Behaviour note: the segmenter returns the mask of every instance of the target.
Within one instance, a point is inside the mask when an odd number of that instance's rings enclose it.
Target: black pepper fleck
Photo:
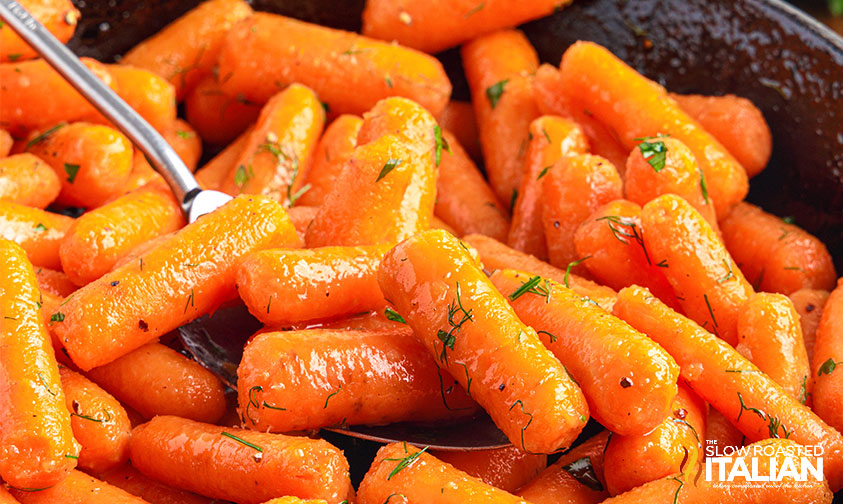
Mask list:
[[[620,381],[620,384],[622,388],[628,388],[632,386],[633,386],[633,384],[632,380],[627,377],[623,377]]]

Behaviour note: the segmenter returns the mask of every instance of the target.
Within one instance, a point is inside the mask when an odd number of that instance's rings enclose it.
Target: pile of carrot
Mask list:
[[[743,97],[674,95],[593,42],[577,42],[567,49],[559,65],[542,64],[527,38],[512,26],[552,13],[568,2],[367,0],[361,35],[252,10],[244,0],[207,0],[129,51],[118,64],[84,63],[167,139],[205,188],[229,193],[232,201],[188,224],[177,199],[139,151],[5,25],[0,26],[0,385],[0,503],[204,503],[228,501],[240,504],[557,503],[829,502],[843,484],[843,286],[825,244],[794,223],[745,201],[750,181],[771,158],[772,136],[760,110]],[[486,413],[512,444],[502,449],[471,452],[438,451],[400,441],[383,446],[355,489],[345,453],[318,435],[321,428],[408,422],[464,422]],[[233,304],[242,305],[264,326],[244,346],[235,391],[181,350],[174,329]],[[778,484],[700,480],[712,449],[773,449],[773,458],[741,453],[728,466],[784,467],[798,445],[823,451],[822,475],[802,481],[791,474]],[[64,43],[72,36],[80,15],[69,0],[20,0]],[[433,52],[460,45],[472,102],[451,101],[451,83]],[[579,439],[589,423],[598,434]]]

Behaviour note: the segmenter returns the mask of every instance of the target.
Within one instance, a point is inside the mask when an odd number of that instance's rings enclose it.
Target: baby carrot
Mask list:
[[[717,96],[681,95],[671,93],[671,97],[678,103],[682,110],[697,121],[729,151],[744,167],[749,177],[753,177],[764,169],[771,155],[772,149],[772,139],[769,127],[761,111],[748,99],[732,95]]]
[[[685,143],[695,155],[704,176],[718,216],[723,217],[731,207],[743,199],[748,192],[748,181],[746,173],[738,161],[709,133],[698,123],[684,112],[662,87],[638,73],[604,48],[592,42],[577,42],[566,50],[560,67],[564,93],[573,105],[583,110],[587,109],[597,119],[615,131],[626,148],[632,150],[637,144],[636,138],[667,134]]]
[[[442,129],[451,132],[458,142],[473,160],[476,162],[482,161],[482,156],[473,106],[470,102],[451,100],[438,117],[439,124]]]
[[[188,122],[181,119],[177,119],[163,130],[162,135],[165,139],[173,148],[185,164],[191,171],[195,171],[202,152],[202,140]]]
[[[117,466],[127,461],[129,440],[131,433],[131,426],[125,410],[117,400],[98,386],[80,374],[63,366],[59,368],[67,408],[71,416],[71,425],[74,437],[81,445],[78,462],[78,468],[97,473]]]
[[[75,364],[84,371],[105,364],[210,311],[224,301],[234,297],[234,278],[235,266],[239,258],[250,252],[266,248],[298,245],[298,238],[282,207],[267,198],[259,196],[238,197],[211,213],[188,225],[145,254],[136,262],[127,263],[77,291],[55,315],[56,321],[51,328],[64,343]]]
[[[149,163],[142,151],[136,148],[133,150],[132,165],[128,180],[122,189],[122,195],[136,190],[146,185],[156,181],[162,184],[166,184],[162,176],[155,171]],[[117,196],[108,201],[110,202],[120,196]]]
[[[843,428],[843,416],[838,406],[843,394],[843,370],[835,372],[837,367],[843,360],[843,281],[838,280],[838,285],[831,293],[824,307],[821,320],[817,329],[812,366],[814,380],[813,401],[814,409],[821,418],[837,429]]]
[[[839,489],[843,483],[843,436],[827,424],[808,408],[793,398],[781,387],[728,344],[705,330],[691,320],[672,311],[643,288],[633,286],[621,290],[613,310],[615,314],[646,334],[669,352],[680,366],[681,375],[696,394],[722,413],[752,442],[770,437],[788,438],[800,444],[821,446],[824,452],[824,470],[832,489]]]
[[[382,447],[360,485],[356,502],[360,504],[382,504],[391,500],[395,503],[460,504],[471,502],[482,502],[492,504],[528,504],[525,500],[487,484],[463,472],[427,453],[405,443],[393,443]]]
[[[249,134],[237,160],[222,185],[222,191],[231,194],[261,194],[269,196],[287,206],[294,206],[297,200],[306,189],[303,182],[324,123],[324,111],[314,92],[305,86],[294,84],[272,97],[262,109],[256,124]]]
[[[26,206],[8,202],[0,201],[0,238],[13,241],[20,245],[25,251],[29,260],[33,265],[56,269],[60,269],[59,249],[61,241],[72,224],[74,220],[66,216]]]
[[[369,0],[363,13],[363,34],[374,38],[396,41],[401,44],[429,53],[435,53],[471,40],[488,33],[518,25],[528,21],[549,15],[570,2],[566,0],[539,0],[521,4],[516,4],[502,0],[464,0],[454,1],[434,0],[423,5],[408,0]]]
[[[231,97],[223,93],[220,85],[213,76],[209,75],[201,79],[185,98],[184,102],[186,119],[196,130],[203,141],[213,144],[222,145],[229,143],[239,136],[247,127],[257,120],[260,110],[260,106],[250,102],[241,97]]]
[[[149,70],[128,65],[109,65],[108,70],[114,80],[115,90],[120,97],[158,131],[163,133],[176,119],[176,106],[175,87],[163,77]]]
[[[560,158],[550,169],[544,180],[542,190],[542,222],[548,250],[549,262],[556,267],[565,268],[579,259],[574,244],[574,236],[578,226],[590,216],[598,207],[622,197],[622,182],[616,169],[608,160],[597,156],[587,154]],[[583,265],[572,269],[577,272],[585,270]]]
[[[485,275],[465,245],[443,231],[430,230],[411,237],[388,252],[381,263],[378,279],[385,297],[390,300],[428,350],[486,410],[497,425],[515,445],[529,453],[551,453],[569,446],[588,420],[588,407],[581,391],[550,351],[544,347],[533,329],[523,323]]]
[[[59,252],[63,269],[75,284],[84,285],[100,277],[111,270],[116,263],[136,246],[160,236],[177,230],[184,226],[184,218],[180,207],[166,186],[154,183],[120,197],[112,202],[84,214],[75,220],[63,239]]]
[[[61,182],[52,168],[36,156],[28,153],[23,153],[0,159],[0,200],[7,201],[37,208],[45,208],[56,199],[61,189]]]
[[[35,276],[23,250],[12,242],[0,239],[0,276],[4,279],[0,288],[0,349],[0,388],[3,392],[3,406],[0,410],[0,477],[11,486],[23,489],[39,489],[51,486],[62,480],[76,465],[80,447],[73,438],[70,418],[65,407],[65,398],[50,341],[38,304],[40,298]]]
[[[525,253],[513,249],[491,238],[481,235],[468,235],[463,240],[477,250],[485,268],[490,270],[509,269],[527,272],[536,275],[552,280],[569,288],[581,296],[592,299],[603,309],[610,310],[614,302],[616,293],[610,288],[603,286],[574,274],[569,271],[556,268],[545,262]]]
[[[649,432],[636,435],[619,435],[615,433],[608,442],[604,455],[604,471],[607,489],[611,495],[616,495],[651,481],[695,467],[697,463],[702,461],[706,427],[707,405],[683,384],[671,407],[672,411],[662,422]]]
[[[737,322],[738,344],[734,347],[743,355],[783,388],[792,397],[805,404],[812,390],[811,368],[803,340],[798,314],[789,298],[780,294],[758,293],[751,296],[739,310]]]
[[[65,205],[95,208],[120,193],[127,182],[132,168],[133,147],[124,135],[110,127],[82,122],[78,122],[57,128],[45,136],[43,134],[28,144],[27,150],[43,160],[52,167],[60,179],[62,187],[57,202]]]
[[[504,448],[489,450],[461,451],[431,451],[431,454],[441,461],[450,464],[455,468],[494,487],[510,492],[514,492],[537,476],[547,465],[547,455],[527,454],[515,446],[509,446]]]
[[[77,470],[73,470],[67,477],[52,487],[35,491],[13,490],[13,495],[23,504],[99,504],[103,503],[116,504],[147,504],[147,501],[133,495],[115,486],[111,485]]]
[[[587,141],[581,129],[577,124],[557,116],[540,116],[529,125],[529,141],[523,169],[523,174],[513,210],[512,221],[506,242],[513,248],[541,258],[547,258],[547,250],[542,222],[542,180],[554,164],[563,156],[586,154],[589,149]]]
[[[318,499],[301,499],[297,497],[285,496],[287,497],[283,497],[275,498],[265,502],[264,504],[327,504],[326,500]]]
[[[321,498],[332,504],[338,504],[344,499],[354,497],[348,474],[349,466],[341,451],[323,440],[256,432],[248,430],[215,426],[172,416],[159,416],[134,429],[130,445],[131,460],[134,466],[145,475],[172,487],[199,492],[210,497],[247,504],[261,503],[277,495],[292,495],[304,498]]]
[[[298,250],[274,249],[256,252],[243,258],[236,269],[236,283],[239,295],[254,316],[267,325],[282,326],[297,322],[330,318],[373,310],[384,307],[385,302],[377,281],[378,267],[383,256],[390,247],[386,245],[361,247],[328,247]]]
[[[500,201],[512,207],[521,178],[524,157],[528,140],[529,123],[538,116],[532,89],[532,75],[539,63],[536,52],[524,35],[518,30],[505,30],[477,38],[462,47],[461,53],[466,76],[471,90],[482,150],[489,181]]]
[[[711,456],[715,456],[719,453],[723,453],[724,448],[728,446],[734,448],[738,448],[742,446],[745,438],[741,432],[721,413],[713,408],[709,408],[706,424],[706,447],[712,446],[713,448],[706,448],[706,451],[714,450],[710,456],[707,452],[706,457]]]
[[[287,209],[288,215],[302,243],[305,241],[307,229],[318,212],[319,207],[311,206],[302,206],[300,205]]]
[[[824,243],[794,224],[791,219],[776,217],[749,203],[741,202],[720,223],[723,240],[744,274],[757,289],[769,292],[778,292],[786,295],[802,288],[832,290],[837,276],[832,259]]]
[[[180,100],[206,75],[211,75],[226,34],[236,22],[251,15],[252,11],[247,2],[240,0],[210,0],[202,3],[133,48],[123,56],[121,63],[149,70],[163,77],[175,86],[176,96]]]
[[[237,161],[241,153],[249,138],[251,132],[251,128],[249,128],[235,140],[231,143],[217,155],[196,171],[195,176],[200,185],[205,189],[220,190],[228,175],[234,168]]]
[[[258,431],[286,432],[338,425],[380,424],[405,421],[433,421],[470,416],[478,411],[477,406],[451,376],[441,370],[405,325],[396,329],[372,330],[329,330],[323,329],[259,333],[247,344],[238,371],[238,399],[243,425]],[[305,381],[300,380],[302,373],[312,378]]]
[[[20,504],[19,501],[15,499],[3,485],[0,485],[0,504]]]
[[[731,344],[735,344],[737,340],[737,318],[741,306],[754,292],[715,232],[701,214],[682,198],[668,193],[652,200],[643,207],[641,214],[641,223],[644,230],[644,242],[652,261],[666,266],[661,268],[674,290],[680,305],[690,318]]]
[[[799,316],[799,321],[801,326],[803,338],[809,361],[813,362],[814,349],[816,338],[816,333],[822,314],[824,306],[830,294],[827,290],[805,289],[801,289],[790,294],[789,296]]]
[[[122,465],[97,475],[102,481],[119,488],[152,504],[211,504],[212,499],[189,492],[169,487],[145,476],[127,462]]]
[[[650,431],[667,417],[677,390],[678,367],[672,358],[660,347],[624,322],[554,281],[511,270],[500,270],[491,275],[491,281],[502,294],[507,296],[518,317],[537,331],[542,342],[559,360],[582,388],[593,417],[615,433],[626,435],[640,435]]]
[[[64,44],[72,37],[80,17],[80,13],[71,0],[19,0],[18,3],[25,9],[52,34]],[[15,62],[31,59],[37,56],[36,51],[20,38],[12,28],[0,23],[0,62]]]
[[[600,482],[604,482],[603,456],[605,452],[606,446],[611,435],[609,431],[603,430],[587,439],[563,454],[553,465],[558,466],[571,466],[575,467],[579,466],[583,466],[582,459],[588,459],[588,465],[592,474],[593,478]]]
[[[2,128],[0,128],[0,158],[4,158],[9,155],[14,145],[15,141],[9,132]]]
[[[307,173],[306,179],[309,189],[301,195],[298,201],[303,205],[319,206],[334,186],[337,177],[357,145],[357,137],[363,121],[360,117],[346,114],[337,118],[328,126],[320,139],[313,156],[313,162]]]
[[[63,272],[41,267],[36,267],[35,270],[36,277],[40,291],[46,291],[56,296],[65,297],[73,293],[78,288]]]
[[[579,478],[558,464],[554,464],[543,471],[539,476],[517,491],[516,494],[533,504],[596,504],[608,498],[608,493],[603,489],[603,485],[588,472],[578,473]],[[568,469],[585,471],[590,468],[587,459]]]
[[[437,117],[450,98],[451,85],[440,62],[433,57],[405,47],[376,40],[353,33],[328,28],[269,13],[257,13],[235,25],[227,35],[219,57],[219,80],[224,91],[230,96],[242,96],[252,102],[263,103],[280,90],[294,82],[311,87],[334,114],[361,114],[388,96],[404,96],[417,102]]]
[[[462,237],[455,229],[435,215],[434,215],[430,222],[429,229],[437,229],[445,231],[452,235],[456,237]]]
[[[438,169],[436,202],[434,209],[435,215],[453,227],[461,235],[478,233],[500,240],[505,240],[509,224],[506,211],[474,163],[468,156],[454,136],[448,130],[441,130],[442,139],[449,148],[441,153],[441,162]]]

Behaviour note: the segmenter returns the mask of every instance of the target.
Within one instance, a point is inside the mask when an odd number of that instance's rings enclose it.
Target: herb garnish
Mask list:
[[[489,101],[491,108],[494,109],[498,103],[505,89],[506,84],[508,83],[509,79],[504,79],[490,86],[486,90],[486,95]]]
[[[390,158],[384,165],[377,178],[375,182],[378,182],[386,176],[390,172],[395,168],[402,163],[401,159]]]
[[[398,463],[394,469],[390,473],[387,477],[387,480],[389,480],[400,471],[409,466],[423,453],[430,447],[426,447],[417,452],[410,454],[409,453],[406,442],[403,442],[404,452],[409,454],[405,457],[399,458],[387,458],[383,461],[398,461]]]
[[[435,166],[439,167],[441,160],[441,155],[443,149],[452,154],[451,148],[447,140],[442,135],[442,131],[439,125],[435,125],[434,128],[435,152]]]
[[[583,262],[591,257],[591,254],[584,257],[575,261],[570,262],[567,266],[565,275],[563,280],[565,287],[570,288],[569,282],[569,278],[572,268],[577,266]]]
[[[56,131],[61,128],[68,124],[65,122],[60,122],[37,136],[31,140],[26,144],[26,149],[30,148],[34,145],[44,140]]]
[[[535,294],[546,298],[546,303],[549,303],[551,287],[547,280],[538,275],[532,277],[521,285],[519,288],[509,295],[509,299],[513,301],[517,299],[524,294],[527,293]]]
[[[228,432],[223,431],[221,435],[232,439],[263,454],[263,449],[260,447],[241,438]]]
[[[75,180],[81,165],[77,164],[64,163],[64,170],[67,175],[67,181],[72,184]]]
[[[390,307],[387,307],[384,313],[387,319],[389,320],[406,324],[405,319],[396,311]]]
[[[642,137],[633,139],[636,141],[640,141],[638,147],[643,157],[653,169],[657,172],[661,171],[666,165],[666,160],[667,148],[664,142],[660,140],[654,141],[649,141],[659,138],[665,137],[667,135],[659,135],[655,137]]]
[[[437,338],[444,344],[439,358],[440,362],[444,362],[447,367],[447,349],[453,350],[456,339],[455,332],[459,332],[464,323],[473,320],[473,309],[467,310],[462,306],[461,297],[461,292],[459,282],[456,282],[456,297],[451,302],[448,307],[448,323],[451,327],[447,333],[441,329],[437,332]],[[455,316],[460,311],[462,316],[459,322],[455,322]]]

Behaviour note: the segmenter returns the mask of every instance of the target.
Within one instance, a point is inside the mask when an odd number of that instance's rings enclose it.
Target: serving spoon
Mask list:
[[[160,134],[111,89],[100,80],[66,47],[14,0],[0,0],[0,17],[46,61],[137,146],[141,149],[151,164],[164,178],[179,202],[188,222],[193,222],[200,216],[214,210],[233,198],[228,195],[214,190],[203,190],[178,155]],[[219,377],[225,383],[236,390],[236,371],[245,343],[261,326],[241,305],[204,316],[178,329],[181,342],[199,363]],[[509,446],[509,441],[486,414],[456,423],[417,424],[401,423],[378,426],[342,426],[327,428],[327,430],[357,438],[386,443],[402,441],[419,446],[442,450],[485,450]]]

